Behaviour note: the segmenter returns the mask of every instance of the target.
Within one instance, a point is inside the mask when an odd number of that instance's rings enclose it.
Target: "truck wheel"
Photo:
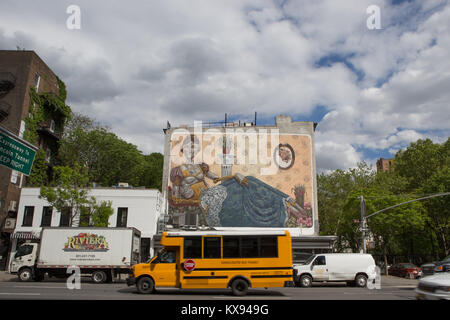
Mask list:
[[[154,290],[154,281],[149,277],[143,277],[138,280],[136,286],[139,293],[144,294],[148,294],[153,292]]]
[[[248,282],[243,279],[236,279],[231,283],[232,294],[236,296],[243,296],[247,294],[248,288]]]
[[[24,268],[20,270],[18,274],[19,280],[24,282],[28,282],[32,280],[33,276],[32,270],[29,268]]]
[[[300,279],[299,283],[301,287],[311,287],[312,285],[312,277],[308,275],[302,275],[300,278]]]
[[[360,274],[356,276],[355,281],[357,287],[366,287],[367,283],[367,277],[364,275]]]
[[[94,283],[99,284],[106,282],[107,278],[107,276],[106,272],[102,271],[95,271],[92,275],[92,279]]]

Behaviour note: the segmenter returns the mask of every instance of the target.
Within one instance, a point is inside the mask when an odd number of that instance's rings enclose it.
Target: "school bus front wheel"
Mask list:
[[[136,283],[136,286],[139,293],[144,294],[149,294],[154,292],[154,280],[149,277],[146,276],[139,278]]]

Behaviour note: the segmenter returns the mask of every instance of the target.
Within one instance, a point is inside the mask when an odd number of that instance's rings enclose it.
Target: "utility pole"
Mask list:
[[[363,196],[360,196],[361,216],[361,223],[362,241],[363,253],[366,253],[366,240],[365,242],[366,234],[366,230],[367,232],[366,225],[366,209],[365,202]]]

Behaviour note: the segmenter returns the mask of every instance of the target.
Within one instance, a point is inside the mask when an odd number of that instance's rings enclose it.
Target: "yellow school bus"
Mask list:
[[[136,285],[139,293],[153,293],[155,288],[172,287],[184,289],[222,289],[231,288],[233,295],[245,295],[249,287],[253,288],[264,287],[281,287],[293,282],[293,272],[291,242],[291,237],[288,231],[267,231],[249,232],[227,231],[174,231],[170,232],[164,232],[160,242],[164,247],[158,254],[146,263],[134,265],[127,281],[128,286]]]

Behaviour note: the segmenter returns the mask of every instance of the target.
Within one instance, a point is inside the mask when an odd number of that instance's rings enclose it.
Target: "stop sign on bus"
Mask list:
[[[196,265],[194,260],[190,259],[189,259],[184,262],[184,269],[188,271],[192,271],[194,270]]]

